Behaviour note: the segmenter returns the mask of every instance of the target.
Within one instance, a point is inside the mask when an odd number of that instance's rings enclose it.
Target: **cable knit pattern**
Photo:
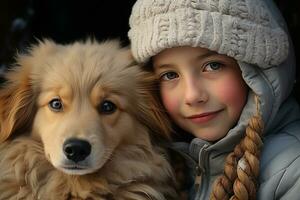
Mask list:
[[[149,58],[167,48],[179,46],[186,46],[203,47],[217,52],[221,54],[225,54],[238,60],[265,68],[278,65],[285,60],[288,54],[288,37],[282,27],[280,27],[266,7],[263,1],[259,0],[138,0],[133,8],[129,23],[130,23],[130,29],[128,35],[131,41],[133,55],[138,62],[147,62]]]

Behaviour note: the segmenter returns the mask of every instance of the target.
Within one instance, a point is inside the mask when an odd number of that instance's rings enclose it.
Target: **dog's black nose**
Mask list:
[[[66,140],[63,145],[63,149],[64,153],[68,159],[73,161],[77,163],[78,162],[83,160],[89,155],[91,151],[91,147],[90,143],[84,140],[73,138]]]

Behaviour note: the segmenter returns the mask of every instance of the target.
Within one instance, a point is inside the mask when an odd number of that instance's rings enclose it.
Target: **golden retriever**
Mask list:
[[[141,200],[146,199],[176,199],[176,192],[173,187],[174,180],[171,168],[161,150],[152,144],[150,135],[156,133],[167,136],[169,130],[160,106],[150,92],[153,79],[150,75],[143,71],[135,64],[128,48],[122,48],[117,40],[98,43],[91,40],[64,45],[60,45],[50,40],[44,40],[31,47],[27,54],[17,56],[17,64],[6,75],[7,80],[0,91],[0,200],[12,199],[71,200],[85,199],[89,200],[104,199],[126,200],[133,199]]]

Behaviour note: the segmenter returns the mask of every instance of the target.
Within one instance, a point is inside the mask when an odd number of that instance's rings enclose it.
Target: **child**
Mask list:
[[[185,173],[190,173],[195,184],[190,188],[189,199],[260,199],[264,200],[279,199],[299,199],[300,175],[300,112],[298,104],[290,95],[293,87],[295,68],[292,46],[290,42],[284,20],[271,0],[137,0],[132,10],[129,35],[133,55],[139,63],[150,64],[160,83],[160,96],[165,108],[173,122],[179,127],[176,134],[188,133],[194,137],[188,142],[182,141],[174,142],[173,147],[185,157],[191,169]]]

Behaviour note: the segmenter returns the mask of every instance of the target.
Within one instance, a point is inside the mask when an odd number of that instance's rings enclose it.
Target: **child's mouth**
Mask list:
[[[202,113],[197,115],[193,115],[186,118],[190,120],[194,123],[205,123],[215,118],[219,113],[223,111],[223,109],[222,109],[220,110],[219,110],[211,112]]]

